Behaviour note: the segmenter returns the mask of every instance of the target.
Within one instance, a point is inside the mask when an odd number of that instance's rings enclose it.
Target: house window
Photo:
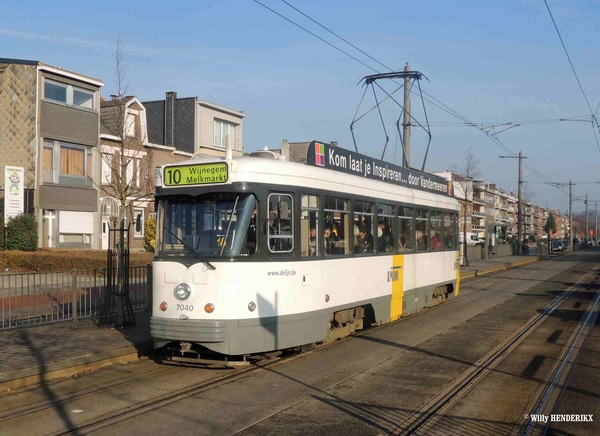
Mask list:
[[[135,137],[136,125],[136,118],[135,114],[128,113],[126,119],[125,131],[127,137]]]
[[[133,219],[134,233],[134,237],[143,237],[144,235],[144,227],[145,223],[144,216],[144,209],[134,209]]]
[[[45,81],[44,94],[45,99],[59,102],[67,104],[67,85],[62,84],[48,81]]]
[[[233,148],[236,149],[237,144],[236,135],[236,125],[232,123],[222,120],[218,119],[214,119],[214,146],[226,148],[226,136],[229,135],[230,136]]]
[[[93,93],[88,91],[81,90],[73,87],[73,105],[79,107],[88,109],[93,110]]]
[[[140,187],[140,176],[141,158],[128,158],[129,160],[127,163],[127,185],[134,187]]]
[[[54,183],[55,181],[54,175],[55,171],[54,164],[54,155],[53,144],[47,145],[45,141],[43,149],[43,182]]]
[[[104,153],[106,154],[102,154],[102,170],[101,181],[102,185],[112,185],[112,157],[113,155]]]
[[[91,186],[91,179],[93,178],[92,147],[49,140],[44,140],[43,151],[43,170],[44,182],[78,186]]]
[[[46,79],[44,81],[44,99],[50,101],[61,103],[76,107],[90,110],[94,110],[94,92],[90,91],[70,85]]]
[[[85,153],[84,149],[66,146],[61,145],[60,152],[60,175],[80,176],[84,176],[85,172],[85,167],[84,163]]]

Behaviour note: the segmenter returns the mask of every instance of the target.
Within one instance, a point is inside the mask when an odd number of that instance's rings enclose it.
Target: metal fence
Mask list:
[[[92,270],[76,270],[60,272],[9,274],[0,274],[0,329],[4,329],[81,318],[99,316],[107,296],[107,269],[94,269]],[[130,299],[134,310],[142,310],[151,307],[151,265],[129,268]]]

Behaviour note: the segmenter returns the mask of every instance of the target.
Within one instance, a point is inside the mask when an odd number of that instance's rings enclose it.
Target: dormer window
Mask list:
[[[236,136],[236,125],[232,123],[222,120],[215,118],[214,121],[214,139],[213,144],[215,147],[219,147],[226,148],[226,136],[229,135],[231,139],[234,151],[239,149],[239,140]]]
[[[71,85],[47,79],[44,79],[44,100],[63,104],[89,110],[94,110],[94,92],[90,91]]]

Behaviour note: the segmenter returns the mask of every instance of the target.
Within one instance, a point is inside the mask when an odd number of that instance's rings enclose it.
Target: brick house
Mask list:
[[[203,154],[217,156],[224,156],[227,135],[232,142],[233,156],[241,156],[243,152],[243,119],[247,117],[245,113],[226,108],[206,101],[200,100],[196,97],[178,98],[176,92],[167,92],[164,100],[142,102],[147,111],[149,143],[174,149],[181,153],[187,153],[190,157],[195,154]]]
[[[101,247],[108,248],[108,226],[113,226],[120,207],[120,191],[125,187],[127,192],[125,218],[130,227],[131,249],[140,250],[144,249],[145,231],[144,224],[149,215],[155,211],[153,194],[156,168],[166,164],[189,159],[196,154],[225,155],[225,136],[229,135],[234,147],[234,155],[242,155],[242,121],[245,114],[192,98],[177,99],[176,93],[167,93],[165,101],[143,102],[132,96],[102,102],[101,131],[102,171],[101,180],[100,219]],[[126,166],[122,174],[120,166]],[[125,180],[120,176],[125,173]],[[123,135],[117,133],[122,129]]]
[[[24,167],[25,212],[35,214],[38,222],[39,247],[81,248],[97,248],[99,243],[98,230],[99,217],[97,184],[100,178],[100,156],[98,152],[100,117],[100,89],[104,84],[98,79],[37,61],[0,58],[0,170],[6,165]],[[4,177],[0,177],[0,187],[4,190]]]

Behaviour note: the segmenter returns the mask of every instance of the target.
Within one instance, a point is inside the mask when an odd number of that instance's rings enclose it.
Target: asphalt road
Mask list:
[[[264,369],[250,371],[233,380],[213,384],[178,395],[185,388],[232,374],[233,370],[216,370],[165,365],[150,361],[116,367],[65,381],[45,384],[39,388],[0,397],[0,434],[57,434],[79,427],[73,434],[268,435],[296,434],[335,435],[374,435],[399,433],[406,420],[483,356],[508,337],[564,290],[578,281],[600,261],[600,251],[587,250],[555,260],[540,262],[463,283],[460,298],[445,305]],[[423,434],[474,434],[478,435],[517,434],[535,392],[542,384],[597,289],[597,274],[566,301],[496,367],[432,424]],[[566,391],[555,413],[594,414],[595,423],[561,423],[550,428],[554,434],[600,434],[600,372],[599,337],[597,328],[589,339],[569,383],[572,388]]]

